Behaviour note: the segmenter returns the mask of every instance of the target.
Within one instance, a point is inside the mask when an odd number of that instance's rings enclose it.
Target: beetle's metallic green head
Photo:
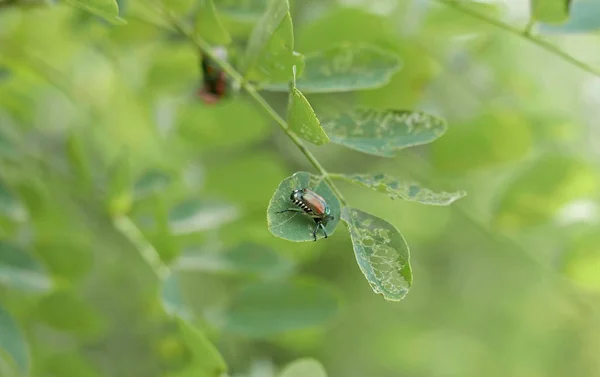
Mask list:
[[[291,194],[290,196],[290,200],[294,201],[295,200],[302,200],[303,189],[294,189]]]

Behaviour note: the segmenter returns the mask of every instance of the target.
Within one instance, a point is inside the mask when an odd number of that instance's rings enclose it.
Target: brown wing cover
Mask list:
[[[326,201],[320,196],[311,190],[305,189],[303,196],[303,202],[317,215],[322,215],[325,213],[326,205]]]

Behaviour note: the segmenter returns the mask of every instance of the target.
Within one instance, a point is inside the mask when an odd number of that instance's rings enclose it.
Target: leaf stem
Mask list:
[[[265,111],[279,126],[314,167],[324,178],[344,207],[348,204],[340,191],[335,185],[326,169],[322,166],[318,160],[306,147],[301,139],[292,131],[287,123],[275,110],[239,72],[231,65],[213,53],[211,46],[201,38],[194,34],[189,32],[175,17],[169,16],[175,28],[183,35],[190,39],[201,51],[207,55],[229,76],[240,85]]]
[[[434,0],[438,2],[446,5],[472,17],[492,25],[528,40],[532,43],[558,56],[564,60],[581,69],[598,77],[600,77],[600,69],[597,69],[575,58],[549,42],[539,39],[530,35],[532,23],[523,31],[498,20],[465,7],[455,0]]]

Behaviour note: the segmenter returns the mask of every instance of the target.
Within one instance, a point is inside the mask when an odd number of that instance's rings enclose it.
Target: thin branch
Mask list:
[[[214,54],[210,45],[205,41],[189,31],[173,16],[169,16],[176,29],[183,35],[190,39],[200,50],[211,58],[227,75],[240,84],[243,89],[251,96],[280,127],[308,160],[323,177],[340,201],[344,207],[348,205],[343,195],[335,185],[330,177],[326,169],[322,166],[318,160],[306,147],[301,139],[292,131],[287,123],[275,110],[239,72],[231,65]]]
[[[524,31],[509,25],[503,22],[463,6],[459,2],[450,0],[433,0],[446,5],[472,17],[497,27],[513,34],[519,36],[544,49],[560,57],[564,60],[581,69],[598,77],[600,77],[600,69],[595,68],[590,65],[575,58],[549,42],[531,36],[529,28]]]

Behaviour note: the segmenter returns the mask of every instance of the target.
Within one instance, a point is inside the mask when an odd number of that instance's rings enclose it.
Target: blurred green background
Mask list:
[[[414,283],[405,300],[390,303],[374,293],[358,268],[347,231],[340,223],[333,237],[317,242],[294,243],[273,237],[266,227],[266,207],[278,183],[297,171],[314,171],[308,162],[264,111],[243,93],[235,93],[211,107],[195,95],[201,83],[198,50],[183,37],[150,23],[141,1],[119,0],[120,17],[128,23],[112,23],[61,2],[0,1],[0,318],[0,374],[57,377],[214,376],[184,368],[201,361],[161,305],[161,299],[203,331],[224,357],[231,376],[272,377],[286,364],[303,356],[318,359],[331,377],[475,377],[600,376],[600,228],[599,223],[600,185],[600,74],[596,76],[519,36],[433,0],[290,0],[296,50],[304,54],[348,42],[364,42],[396,51],[404,65],[384,88],[350,93],[306,95],[318,115],[340,108],[409,109],[429,111],[448,120],[448,132],[434,143],[401,151],[392,159],[369,156],[333,144],[309,148],[329,171],[343,173],[385,172],[439,190],[466,189],[468,196],[445,208],[391,200],[387,196],[345,183],[339,186],[351,205],[386,219],[401,231],[410,246]],[[600,20],[600,3],[590,0],[575,0],[572,9],[578,18],[563,26],[535,25],[533,32],[600,70],[600,22],[581,20],[581,7],[594,10]],[[215,0],[217,9],[234,40],[230,53],[235,62],[267,1]],[[131,240],[112,219],[126,214],[175,273],[164,288],[137,249],[145,247]],[[529,21],[529,2],[511,0],[464,5],[522,30]],[[262,93],[280,114],[285,113],[287,93]],[[193,0],[164,2],[182,18],[195,5]]]

